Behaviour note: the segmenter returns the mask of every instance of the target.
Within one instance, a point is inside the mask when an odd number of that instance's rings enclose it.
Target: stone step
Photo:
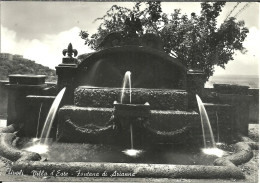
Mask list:
[[[82,127],[86,125],[95,125],[100,127],[104,127],[111,117],[113,113],[114,108],[101,108],[89,107],[67,106],[63,106],[59,111],[59,124],[69,119],[78,126]],[[149,118],[150,127],[160,131],[171,131],[182,128],[190,124],[196,126],[200,127],[200,119],[198,113],[191,111],[192,112],[185,111],[163,110],[151,110],[150,120]]]
[[[163,110],[180,110],[184,111],[187,110],[187,92],[184,90],[162,89],[153,89],[133,88],[131,92],[131,103],[136,104],[143,104],[147,102],[149,103],[152,110],[158,109]],[[96,107],[113,108],[114,100],[121,104],[121,96],[122,88],[92,88],[84,86],[79,86],[81,87],[76,88],[74,94],[74,103],[76,106],[87,107]],[[126,103],[130,103],[129,99],[130,99],[129,95],[130,93],[128,89],[124,93],[123,102]]]

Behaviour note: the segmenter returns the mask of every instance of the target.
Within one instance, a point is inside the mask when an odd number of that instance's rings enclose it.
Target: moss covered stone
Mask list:
[[[131,94],[131,103],[136,104],[143,104],[147,102],[151,105],[151,109],[174,110],[183,110],[187,109],[187,92],[183,90],[158,89],[141,89],[133,88]],[[74,96],[74,101],[75,105],[85,107],[108,107],[112,108],[115,100],[120,104],[122,99],[123,103],[130,103],[130,95],[129,97],[130,91],[125,89],[124,97],[121,98],[121,93],[122,89],[118,88],[90,88],[81,86],[75,89]]]
[[[40,155],[36,153],[30,152],[24,150],[20,150],[13,146],[13,142],[15,138],[17,138],[15,134],[13,133],[0,133],[0,156],[2,156],[12,161],[37,161],[41,159],[41,157]]]
[[[101,108],[85,107],[69,106],[65,106],[60,109],[59,114],[58,137],[60,139],[68,139],[68,137],[73,138],[69,132],[72,130],[72,127],[76,129],[85,128],[90,135],[87,135],[88,137],[93,136],[99,136],[96,132],[103,128],[108,127],[109,122],[114,113],[114,108]],[[140,119],[141,120],[140,124],[145,123],[149,128],[154,130],[157,134],[161,134],[162,138],[160,139],[166,140],[171,138],[166,138],[167,134],[184,128],[185,127],[191,127],[194,134],[200,134],[201,132],[196,128],[200,127],[199,114],[193,111],[189,112],[185,111],[163,110],[151,110],[148,118]],[[142,125],[136,130],[141,129],[143,135],[147,129],[144,129]],[[118,120],[124,124],[127,123],[127,120],[120,121],[121,118]],[[96,129],[92,134],[91,129],[94,126]],[[92,140],[89,138],[83,138],[87,141]],[[132,122],[136,119],[133,117]],[[77,132],[73,135],[77,136]],[[150,135],[146,135],[145,134],[146,138]],[[171,134],[167,135],[171,137]]]
[[[87,107],[67,106],[63,106],[59,111],[59,123],[61,123],[67,119],[71,119],[74,122],[79,126],[84,126],[90,124],[94,124],[98,126],[105,126],[110,119],[113,113],[114,109],[112,108],[101,108]],[[162,110],[151,110],[149,121],[150,125],[154,128],[164,131],[169,131],[181,128],[186,125],[191,124],[198,124],[199,118],[198,112],[190,111],[192,112],[184,111]]]

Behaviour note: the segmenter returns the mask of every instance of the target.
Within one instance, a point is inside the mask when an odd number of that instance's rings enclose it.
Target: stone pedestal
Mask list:
[[[10,78],[10,83],[6,84],[8,91],[8,108],[7,110],[8,114],[7,121],[7,125],[16,124],[21,125],[25,122],[27,115],[29,112],[27,103],[26,98],[27,95],[38,95],[41,93],[42,89],[46,87],[45,80],[46,76],[40,75],[10,75],[9,80]]]
[[[77,65],[73,64],[59,64],[56,68],[56,73],[58,77],[58,81],[57,84],[60,91],[63,87],[66,87],[74,85],[75,79],[75,77]]]
[[[74,92],[74,90],[77,85],[76,81],[75,81],[77,65],[77,59],[73,58],[63,58],[63,62],[56,67],[56,73],[58,76],[58,83],[57,81],[58,90],[60,90],[65,87],[66,87],[66,90],[63,101],[66,104],[73,104]]]

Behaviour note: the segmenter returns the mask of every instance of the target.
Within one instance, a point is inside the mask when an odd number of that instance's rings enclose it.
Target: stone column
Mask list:
[[[27,114],[32,111],[28,111],[28,107],[26,99],[27,94],[28,95],[38,95],[41,93],[42,89],[46,87],[45,80],[46,76],[44,75],[10,75],[9,78],[9,82],[6,86],[8,90],[8,104],[7,111],[8,115],[7,120],[7,125],[16,124],[20,126],[21,125],[25,122],[27,115]]]
[[[60,90],[65,87],[66,87],[66,91],[64,96],[63,103],[68,104],[73,104],[74,96],[74,90],[77,85],[75,79],[77,68],[77,66],[78,60],[72,57],[72,55],[76,56],[77,54],[77,50],[73,49],[71,43],[70,43],[67,49],[63,50],[63,55],[65,56],[67,53],[67,57],[65,57],[62,60],[62,64],[59,64],[56,68],[56,73],[58,76],[58,80],[57,84],[58,86],[58,90]]]

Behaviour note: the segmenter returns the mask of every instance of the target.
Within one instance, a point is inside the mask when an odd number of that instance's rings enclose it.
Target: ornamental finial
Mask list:
[[[76,57],[78,53],[78,52],[75,48],[74,50],[71,43],[69,43],[68,48],[63,50],[63,52],[62,52],[64,56],[65,56],[67,52],[68,57],[71,58],[72,58],[72,56]]]

